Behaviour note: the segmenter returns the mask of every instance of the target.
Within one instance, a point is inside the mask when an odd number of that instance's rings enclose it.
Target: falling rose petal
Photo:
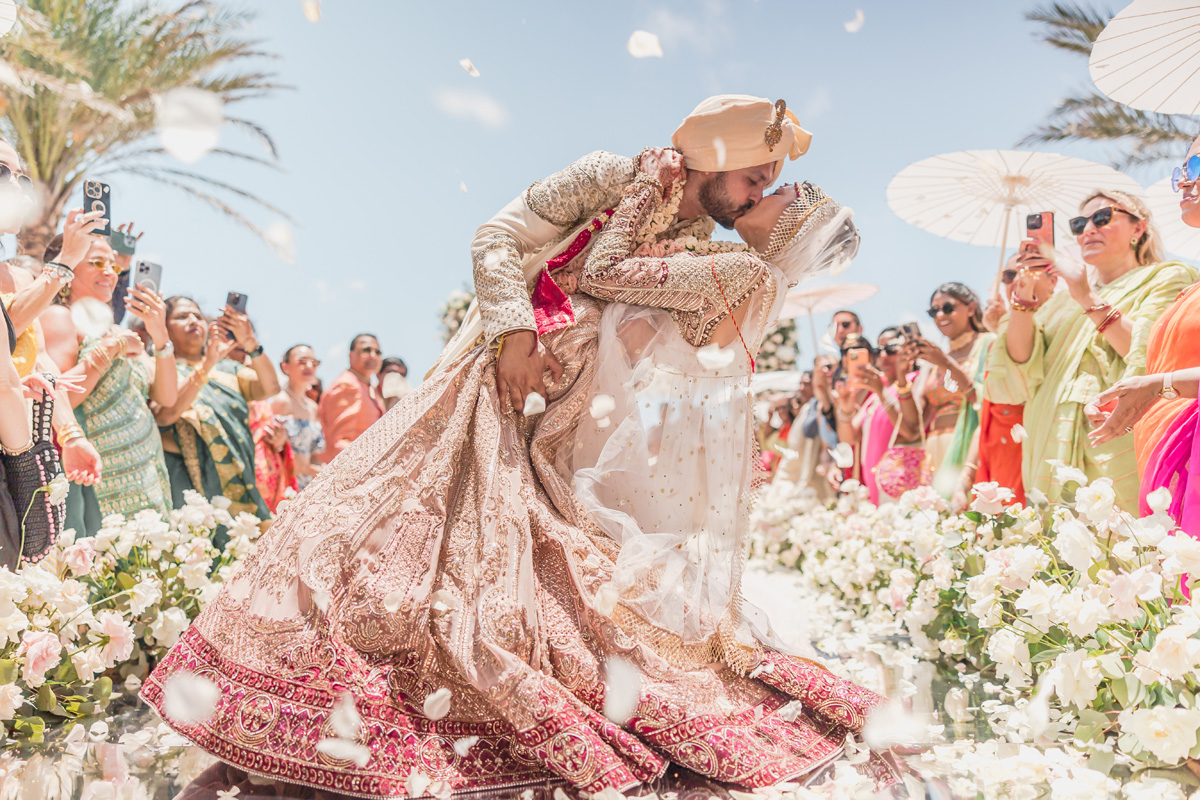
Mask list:
[[[605,662],[605,679],[604,714],[612,722],[623,726],[633,715],[640,699],[642,679],[640,670],[627,660],[617,657],[609,657]]]
[[[318,751],[335,759],[353,762],[359,768],[364,768],[371,758],[370,750],[366,747],[357,743],[334,738],[332,739],[324,739],[317,743],[316,747]]]
[[[534,800],[534,791],[531,789],[525,789],[519,796],[520,800]]]
[[[468,189],[465,181],[460,181],[460,192],[464,194],[468,194]]]
[[[479,741],[479,736],[472,736],[464,737],[456,740],[453,745],[454,752],[460,757],[465,757],[473,746]]]
[[[853,733],[847,733],[845,740],[845,746],[844,753],[846,762],[852,765],[866,762],[870,756],[870,749],[858,743],[855,739]]]
[[[735,353],[733,347],[723,348],[719,344],[714,343],[701,348],[696,352],[697,358],[702,368],[708,371],[715,371],[727,367],[734,362]]]
[[[762,663],[749,673],[749,678],[754,679],[758,678],[761,674],[769,674],[774,672],[775,666],[771,661]]]
[[[612,396],[605,394],[600,394],[593,398],[590,405],[590,414],[593,419],[600,419],[609,416],[616,408],[615,400]]]
[[[865,21],[865,15],[862,9],[856,9],[854,19],[844,23],[844,29],[849,33],[856,33],[861,30]]]
[[[722,169],[726,161],[727,154],[726,145],[722,137],[714,137],[712,142],[716,157],[716,163],[718,171]]]
[[[195,724],[207,721],[213,714],[221,695],[219,687],[212,681],[189,672],[178,672],[169,677],[163,686],[163,712],[167,718],[179,724]]]
[[[323,614],[327,610],[330,598],[328,591],[321,589],[312,590],[312,598],[314,603]]]
[[[338,738],[351,741],[356,740],[361,730],[362,720],[356,709],[354,697],[350,692],[345,692],[332,708],[329,719],[330,726]]]
[[[430,596],[431,608],[435,613],[444,613],[448,611],[460,609],[461,605],[461,601],[449,591],[445,590],[439,590]]]
[[[1021,443],[1025,441],[1027,437],[1027,432],[1023,425],[1018,423],[1014,425],[1011,431],[1012,435],[1013,441],[1017,443]]]
[[[554,800],[571,800],[570,796],[560,787],[556,787],[553,794]]]
[[[17,10],[15,0],[0,0],[0,37],[8,34],[15,25],[17,17]]]
[[[164,149],[173,156],[186,163],[194,163],[216,147],[219,141],[220,130],[224,123],[223,103],[219,95],[193,87],[181,87],[170,90],[156,98],[156,124]]]
[[[781,718],[789,722],[793,722],[803,714],[803,704],[798,700],[793,700],[778,710],[777,713]]]
[[[425,794],[432,781],[430,777],[413,768],[405,782],[405,787],[409,797],[419,797]]]
[[[469,58],[464,58],[459,61],[460,66],[472,77],[480,77],[480,72],[475,66]]]
[[[453,794],[453,785],[448,781],[444,780],[440,780],[432,783],[427,789],[427,793],[438,800],[448,800]]]
[[[282,220],[275,220],[264,229],[263,234],[264,239],[286,263],[294,265],[296,263],[295,256],[295,245],[294,234],[290,225]]]
[[[542,413],[546,410],[546,401],[541,395],[535,392],[532,392],[526,396],[523,411],[523,416],[530,416]]]
[[[642,30],[636,30],[631,35],[627,43],[627,50],[634,58],[662,57],[663,53],[659,39],[655,34]]]
[[[103,741],[107,740],[109,733],[109,727],[106,721],[101,720],[92,724],[88,730],[88,737],[95,742]]]
[[[606,617],[610,616],[620,599],[620,592],[610,581],[603,584],[597,589],[594,602],[594,607],[597,612]]]
[[[598,420],[596,424],[599,429],[604,429],[608,428],[611,424],[611,418],[606,416]]]
[[[843,470],[852,468],[854,463],[854,453],[853,448],[849,443],[841,442],[836,447],[828,451],[838,468]]]
[[[863,742],[873,749],[883,751],[898,745],[914,746],[927,739],[928,734],[927,727],[916,714],[904,708],[899,700],[875,707],[868,716],[862,734]]]
[[[76,328],[80,333],[97,338],[103,337],[107,333],[114,323],[113,312],[109,305],[95,298],[83,297],[71,304],[70,313]]]
[[[302,4],[302,10],[305,17],[310,23],[317,23],[321,21],[322,16],[320,0],[303,0]]]
[[[435,721],[444,718],[450,712],[452,695],[450,690],[446,688],[441,688],[426,697],[423,706],[424,713],[427,718]]]
[[[387,594],[383,600],[384,609],[390,613],[395,613],[399,611],[406,595],[405,591],[401,589],[397,589]]]
[[[400,509],[401,513],[406,513],[416,508],[420,505],[420,499],[411,497],[403,501]]]

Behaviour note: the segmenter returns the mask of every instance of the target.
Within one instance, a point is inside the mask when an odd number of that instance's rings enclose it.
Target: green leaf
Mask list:
[[[1059,655],[1063,653],[1064,649],[1060,647],[1051,647],[1043,650],[1032,656],[1031,663],[1038,663],[1055,659]]]
[[[103,676],[96,680],[93,686],[93,694],[99,703],[106,703],[110,697],[112,692],[113,686],[112,680],[107,676]]]
[[[116,576],[117,583],[122,591],[125,591],[133,588],[136,582],[127,572],[119,572]]]
[[[8,659],[0,660],[0,685],[13,683],[17,680],[18,670],[15,660]]]
[[[1088,760],[1088,767],[1104,774],[1109,775],[1115,763],[1115,753],[1111,752],[1097,751],[1091,754]]]
[[[57,704],[57,699],[49,685],[42,685],[37,693],[35,705],[39,711],[48,712],[52,711]]]
[[[1121,657],[1116,653],[1108,653],[1097,658],[1097,663],[1100,673],[1108,678],[1115,680],[1119,680],[1123,678],[1126,673]]]
[[[978,524],[984,523],[985,519],[984,515],[980,512],[968,510],[962,514],[968,519]]]
[[[1108,645],[1110,637],[1105,629],[1097,629],[1094,635],[1099,647],[1106,648]]]

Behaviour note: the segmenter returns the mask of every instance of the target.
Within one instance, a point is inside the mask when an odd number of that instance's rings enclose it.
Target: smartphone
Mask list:
[[[900,331],[906,342],[913,341],[922,338],[919,324],[914,322],[904,323],[900,325]]]
[[[110,245],[118,255],[126,255],[130,256],[134,255],[136,251],[137,237],[120,230],[113,230],[109,237]]]
[[[1042,244],[1053,249],[1055,243],[1054,224],[1054,213],[1048,211],[1028,215],[1026,221],[1026,230],[1027,238],[1037,243],[1039,251]]]
[[[865,366],[870,364],[870,352],[864,348],[856,348],[849,351],[846,356],[848,385],[852,389],[856,389],[863,388],[863,384],[855,376],[856,369],[861,366]]]
[[[134,286],[143,286],[157,293],[161,293],[161,281],[162,267],[160,264],[143,260],[139,260],[134,269]]]
[[[232,308],[235,312],[246,314],[247,296],[243,294],[235,292],[230,292],[227,294],[226,305]]]
[[[111,190],[108,185],[98,181],[88,179],[83,182],[83,206],[85,214],[97,211],[103,211],[103,216],[101,220],[103,226],[93,230],[94,234],[108,237],[112,234],[111,221]]]

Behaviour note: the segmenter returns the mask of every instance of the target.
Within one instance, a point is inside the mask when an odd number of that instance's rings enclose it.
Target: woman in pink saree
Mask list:
[[[842,754],[848,732],[860,730],[879,697],[776,645],[758,614],[741,600],[740,580],[754,459],[749,378],[751,358],[789,283],[858,247],[849,213],[813,187],[787,187],[758,205],[779,223],[764,226],[763,255],[687,242],[646,240],[640,255],[630,255],[679,170],[640,176],[595,239],[554,276],[558,284],[583,289],[570,295],[574,324],[543,333],[542,342],[565,368],[540,415],[517,415],[496,396],[494,352],[478,346],[426,381],[341,454],[279,516],[258,547],[149,677],[141,696],[162,714],[172,678],[188,672],[216,683],[221,699],[206,721],[166,721],[197,745],[250,774],[363,797],[415,796],[433,785],[447,791],[505,788],[558,779],[591,793],[653,781],[673,763],[714,779],[753,788],[812,777]],[[889,757],[874,754],[859,767],[885,785],[896,779]]]

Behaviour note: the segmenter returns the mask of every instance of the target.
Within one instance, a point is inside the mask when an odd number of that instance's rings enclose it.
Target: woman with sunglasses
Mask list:
[[[316,371],[320,363],[310,345],[300,344],[287,349],[280,363],[280,368],[286,377],[284,389],[269,400],[273,411],[284,423],[295,459],[295,470],[298,490],[303,490],[318,473],[322,465],[313,458],[325,449],[325,440],[318,413],[318,405],[309,396],[309,390],[318,383]]]
[[[103,462],[103,477],[93,486],[72,485],[67,504],[67,526],[91,536],[101,527],[101,519],[110,514],[132,515],[145,508],[167,513],[170,509],[170,488],[160,439],[147,399],[157,404],[173,404],[177,395],[174,355],[167,333],[164,302],[158,294],[141,286],[130,290],[125,305],[142,319],[153,344],[153,355],[148,355],[142,342],[135,333],[114,325],[100,336],[77,328],[73,308],[85,317],[97,310],[108,312],[120,269],[106,237],[93,237],[85,259],[75,267],[73,281],[60,292],[56,304],[41,315],[47,351],[65,375],[80,375],[83,391],[70,396],[79,428],[94,444]],[[56,237],[46,251],[46,260],[51,263],[58,257],[63,237]]]
[[[968,287],[958,282],[948,282],[938,287],[931,297],[928,314],[949,342],[948,352],[920,337],[905,344],[905,357],[923,362],[920,372],[911,390],[912,402],[901,403],[906,423],[914,429],[923,422],[926,436],[925,447],[933,471],[935,488],[949,500],[955,495],[965,471],[973,477],[974,465],[968,466],[968,458],[978,421],[976,406],[982,384],[981,366],[994,336],[984,330],[982,305],[977,295]],[[909,395],[903,394],[900,399],[907,400]]]
[[[1025,402],[1024,423],[1028,435],[1023,445],[1023,476],[1026,493],[1036,489],[1057,503],[1063,487],[1055,480],[1055,463],[1062,462],[1082,470],[1092,480],[1107,478],[1112,482],[1119,508],[1137,512],[1139,485],[1136,459],[1131,442],[1089,442],[1085,402],[1122,379],[1145,373],[1147,343],[1153,325],[1184,288],[1196,280],[1197,270],[1180,262],[1164,262],[1159,235],[1142,200],[1119,191],[1102,191],[1088,198],[1081,206],[1081,215],[1070,222],[1088,269],[1053,252],[1039,252],[1034,241],[1022,242],[1017,274],[1010,288],[1011,311],[1000,327],[999,340],[989,359],[987,383],[999,395]],[[1067,291],[1054,292],[1055,282],[1061,278]]]
[[[258,486],[255,465],[256,446],[252,430],[250,403],[268,399],[280,391],[272,360],[266,356],[246,315],[226,306],[221,316],[210,322],[191,298],[175,295],[166,301],[166,326],[178,356],[179,393],[175,402],[157,409],[155,415],[161,429],[175,507],[185,504],[184,491],[197,491],[205,497],[223,496],[230,499],[230,514],[250,513],[264,520],[272,515]],[[231,357],[237,348],[245,351],[249,367]],[[220,548],[226,540],[222,530],[213,541]]]
[[[1149,494],[1166,487],[1172,494],[1168,513],[1183,530],[1200,537],[1200,407],[1196,400],[1200,386],[1200,295],[1195,284],[1186,289],[1159,319],[1151,333],[1146,356],[1146,375],[1124,378],[1089,402],[1086,413],[1093,428],[1089,436],[1094,445],[1102,446],[1133,431],[1141,483],[1139,509],[1142,516],[1151,513]],[[1200,229],[1200,136],[1191,145],[1183,166],[1174,168],[1172,187],[1181,194],[1180,207],[1183,223]]]

